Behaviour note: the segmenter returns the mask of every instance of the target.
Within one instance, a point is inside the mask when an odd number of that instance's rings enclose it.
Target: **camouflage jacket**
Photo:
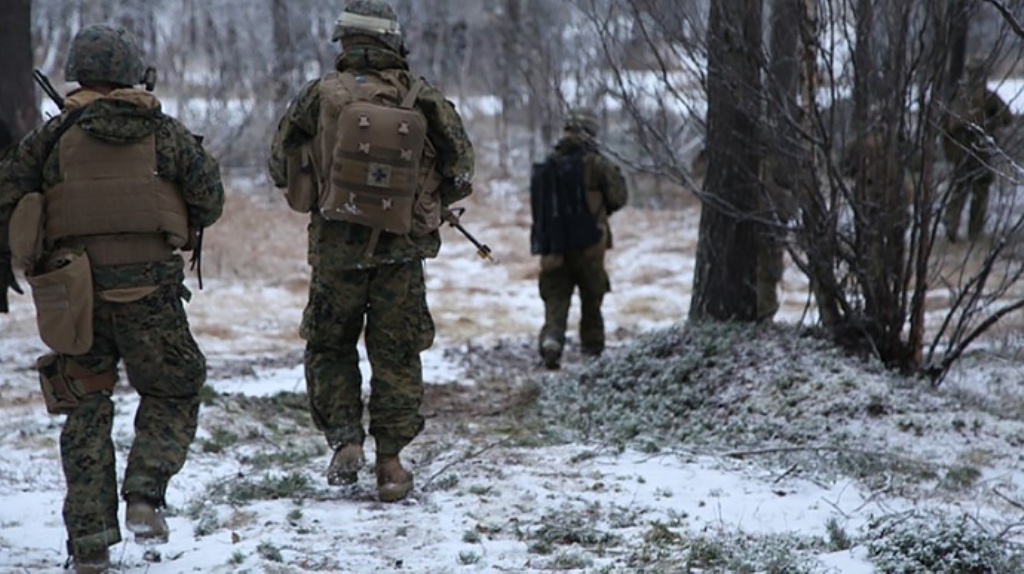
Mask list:
[[[987,88],[976,88],[968,92],[960,91],[948,117],[943,145],[947,160],[956,164],[969,156],[975,157],[984,164],[991,155],[992,151],[989,147],[989,136],[993,137],[999,129],[1009,126],[1013,120],[1013,114],[1004,100],[995,92]]]
[[[339,221],[328,221],[314,211],[309,227],[309,264],[314,265],[327,265],[338,268],[362,268],[437,256],[441,241],[439,231],[418,238],[382,233],[372,256],[364,255],[371,233],[371,228]],[[442,203],[447,206],[470,195],[474,164],[474,152],[460,117],[451,102],[447,101],[439,91],[427,84],[418,95],[415,106],[427,117],[428,135],[437,152],[437,168],[443,179],[440,190]],[[319,128],[320,98],[318,78],[303,86],[280,121],[272,145],[268,166],[270,175],[276,187],[287,187],[286,151],[293,151],[314,138]],[[352,46],[336,58],[337,71],[401,70],[404,84],[411,86],[414,81],[405,61],[397,53],[383,48],[367,46]]]
[[[85,88],[68,95],[64,112],[35,129],[9,150],[0,161],[0,253],[9,253],[8,225],[13,210],[23,196],[31,192],[45,192],[62,180],[59,156],[59,131],[72,111],[83,109],[75,124],[92,137],[113,142],[131,142],[155,133],[158,175],[178,186],[188,207],[189,226],[206,228],[220,217],[225,199],[218,164],[181,122],[162,113],[160,103],[152,94],[137,89],[120,89],[105,95]],[[177,256],[164,262],[98,267],[93,270],[94,284],[97,290],[179,282],[183,279],[183,260]]]
[[[584,188],[587,192],[588,206],[595,215],[598,225],[605,237],[604,247],[611,248],[613,243],[611,229],[608,223],[608,217],[626,205],[628,198],[628,188],[618,166],[601,154],[591,139],[573,134],[567,134],[556,144],[554,154],[577,154],[581,149],[585,151],[584,160]]]

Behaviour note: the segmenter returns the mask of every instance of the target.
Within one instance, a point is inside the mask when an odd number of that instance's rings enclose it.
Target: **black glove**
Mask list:
[[[6,313],[9,311],[7,295],[8,289],[12,289],[19,294],[24,293],[14,275],[9,254],[4,254],[0,256],[0,313]]]

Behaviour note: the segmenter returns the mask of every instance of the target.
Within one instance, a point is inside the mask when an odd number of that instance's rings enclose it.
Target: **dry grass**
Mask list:
[[[205,277],[225,279],[273,279],[293,282],[309,273],[306,264],[306,228],[308,217],[289,210],[283,198],[276,197],[269,199],[243,193],[235,189],[229,189],[222,218],[205,232],[203,259]]]

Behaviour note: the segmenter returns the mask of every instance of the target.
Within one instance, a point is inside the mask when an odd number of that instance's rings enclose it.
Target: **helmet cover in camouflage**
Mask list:
[[[70,47],[65,67],[65,81],[83,83],[95,82],[107,83],[125,86],[132,86],[141,82],[144,74],[144,68],[140,49],[134,37],[124,28],[100,24],[83,27],[75,36]]]
[[[403,42],[401,29],[395,12],[390,5],[379,0],[352,0],[346,6],[344,10],[334,25],[332,36],[332,42],[336,42],[347,36],[356,35],[369,37],[378,39],[396,51],[400,51]]]
[[[568,130],[585,132],[591,136],[597,136],[599,129],[599,124],[596,116],[591,110],[583,108],[573,108],[568,113],[564,122],[564,128]]]

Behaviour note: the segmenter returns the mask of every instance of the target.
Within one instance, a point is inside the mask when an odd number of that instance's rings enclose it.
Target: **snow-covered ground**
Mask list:
[[[427,264],[429,298],[439,334],[436,344],[424,354],[427,428],[407,452],[419,486],[410,500],[390,505],[377,502],[369,469],[352,491],[331,489],[321,475],[330,457],[297,398],[304,390],[298,325],[305,300],[304,223],[300,217],[282,217],[262,226],[248,253],[211,227],[208,275],[203,292],[188,278],[195,295],[188,308],[194,333],[210,359],[210,395],[201,413],[200,431],[184,470],[172,481],[168,495],[172,533],[169,544],[148,550],[127,540],[111,550],[120,572],[161,574],[187,572],[440,572],[637,571],[660,537],[720,535],[826,537],[830,522],[853,534],[875,516],[917,507],[922,501],[896,492],[870,492],[854,479],[820,480],[743,459],[701,451],[616,449],[599,443],[550,443],[514,427],[499,412],[513,393],[473,363],[512,349],[505,367],[544,384],[558,384],[539,370],[530,347],[544,315],[536,290],[537,262],[528,255],[528,215],[514,193],[490,197],[483,187],[463,223],[493,249],[499,264],[482,261],[454,229],[445,229],[441,256]],[[60,573],[65,557],[61,506],[64,487],[57,450],[61,419],[46,415],[31,365],[44,348],[37,337],[29,297],[14,297],[11,313],[0,320],[0,572]],[[616,247],[608,256],[613,289],[604,306],[611,353],[628,345],[638,333],[673,325],[686,317],[699,219],[697,209],[659,212],[628,208],[613,219]],[[1019,365],[992,359],[955,373],[948,385],[995,395],[1023,379]],[[816,571],[848,573],[872,572],[864,546],[817,554]],[[786,271],[780,322],[799,322],[807,306],[806,281],[794,270]],[[123,384],[118,393],[115,440],[122,472],[137,398]],[[1004,451],[984,474],[1013,484],[1020,458]],[[230,264],[237,260],[278,270],[277,274],[238,270]],[[578,353],[566,356],[567,369],[578,368]],[[299,262],[274,266],[257,258]],[[946,446],[921,444],[921,453]],[[970,498],[948,504],[970,508]],[[281,201],[266,209],[285,211]],[[579,319],[574,305],[571,330]]]

